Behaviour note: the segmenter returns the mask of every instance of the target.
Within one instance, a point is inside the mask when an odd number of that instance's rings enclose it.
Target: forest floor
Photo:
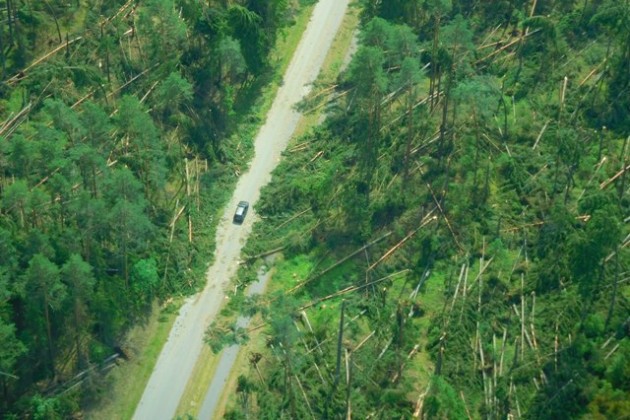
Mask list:
[[[255,141],[256,154],[248,172],[241,176],[229,204],[225,209],[217,231],[217,246],[214,264],[207,271],[207,284],[203,291],[191,298],[183,305],[157,362],[134,416],[139,419],[171,418],[175,413],[180,400],[204,345],[203,337],[207,328],[228,296],[226,292],[231,277],[235,274],[241,249],[250,233],[256,215],[254,210],[242,225],[232,224],[232,213],[239,200],[248,200],[253,208],[259,197],[260,188],[269,182],[272,172],[279,160],[300,119],[300,114],[293,108],[309,90],[309,85],[317,76],[347,8],[349,0],[321,0],[315,8],[311,20],[294,55],[266,120]]]

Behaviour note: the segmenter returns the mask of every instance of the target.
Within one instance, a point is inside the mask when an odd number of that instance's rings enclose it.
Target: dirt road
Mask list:
[[[239,254],[251,229],[255,214],[249,214],[242,226],[232,224],[232,215],[238,200],[247,200],[253,206],[259,198],[261,187],[269,182],[271,174],[297,125],[301,115],[292,108],[307,92],[310,84],[317,76],[334,37],[338,30],[350,0],[320,0],[313,11],[313,15],[284,77],[284,85],[280,88],[265,122],[255,140],[255,157],[248,172],[240,178],[233,196],[225,210],[217,231],[217,243],[215,263],[208,269],[206,286],[202,292],[188,300],[182,308],[159,358],[139,404],[134,415],[134,419],[143,420],[171,419],[175,414],[178,405],[203,345],[204,332],[218,311],[225,297],[224,290],[236,271]]]

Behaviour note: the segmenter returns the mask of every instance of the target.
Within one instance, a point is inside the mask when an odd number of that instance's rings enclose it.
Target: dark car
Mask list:
[[[249,203],[246,201],[240,201],[237,206],[235,213],[234,212],[233,222],[239,224],[243,223],[249,207]]]

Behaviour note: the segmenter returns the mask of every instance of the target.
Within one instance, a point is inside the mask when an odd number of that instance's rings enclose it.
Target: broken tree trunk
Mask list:
[[[538,350],[537,343],[535,333],[534,320],[535,322],[535,305],[536,297],[535,292],[532,292],[532,307],[530,319],[530,327],[532,335],[532,339],[534,347],[534,349]]]
[[[313,361],[313,364],[321,380],[323,385],[327,384],[326,383],[320,370],[319,367],[315,361]],[[310,354],[311,351],[308,346],[302,335],[300,335],[300,340],[305,348],[306,352],[305,354]],[[301,333],[301,331],[296,321],[293,321],[293,323],[299,333]]]
[[[309,283],[319,278],[335,268],[366,249],[374,245],[387,237],[393,233],[390,231],[373,241],[367,244],[343,258],[335,263],[331,266],[317,274],[305,280],[299,284],[288,290],[286,293],[291,293],[299,289]]]
[[[304,214],[310,210],[311,210],[311,207],[310,207],[306,209],[289,218],[289,219],[285,221],[275,228],[275,231],[277,231],[282,227],[299,217]]]
[[[521,312],[520,316],[521,326],[521,341],[522,345],[521,350],[521,361],[523,361],[524,353],[524,336],[526,332],[525,327],[525,313],[524,290],[524,276],[525,275],[521,274]]]
[[[528,331],[524,326],[525,325],[522,316],[522,314],[517,307],[515,303],[512,306],[513,310],[519,319],[521,323],[521,343],[524,348],[526,341],[530,348],[534,348],[531,338]],[[521,348],[521,361],[524,356],[523,352],[525,351]]]
[[[461,268],[458,280],[451,304],[451,306],[449,312],[449,318],[450,320],[450,315],[452,312],[454,308],[455,303],[457,299],[458,294],[460,287],[461,282],[462,282],[467,265],[468,264],[464,263]]]
[[[501,347],[501,351],[499,367],[499,376],[502,376],[503,370],[503,365],[505,350],[505,345],[507,337],[507,330],[504,326],[503,331],[503,335]]]
[[[247,256],[242,260],[239,263],[241,264],[256,260],[259,258],[261,258],[274,254],[283,250],[288,246],[286,245],[282,245],[284,246],[277,247],[252,256]]]
[[[370,334],[363,339],[352,351],[353,353],[360,349],[371,337],[375,335],[376,330],[373,330]]]
[[[313,412],[307,396],[301,383],[298,376],[294,375],[295,378],[302,395],[307,407],[311,417],[314,420],[316,418]]]
[[[338,386],[340,378],[341,368],[342,347],[343,343],[344,320],[345,306],[345,301],[342,301],[340,310],[341,310],[339,326],[339,330],[337,346],[337,350],[336,367],[332,386],[328,395],[324,408],[324,417],[327,418],[329,417],[329,411],[333,396]]]
[[[346,385],[347,389],[346,396],[346,420],[351,420],[352,416],[351,395],[352,385],[351,387],[352,379],[352,372],[351,368],[353,363],[350,363],[351,355],[346,348],[345,350],[346,377]]]
[[[402,373],[403,368],[407,361],[411,359],[413,357],[420,347],[420,345],[416,344],[408,354],[405,360],[403,360],[400,367],[396,373],[395,373],[391,379],[391,382],[394,383],[399,379]]]
[[[28,66],[18,73],[7,80],[7,83],[13,84],[25,78],[28,71],[34,67],[47,59],[51,56],[60,51],[66,48],[71,44],[82,39],[82,35],[75,38],[66,42],[66,44],[62,44],[34,61]]]
[[[11,128],[13,124],[30,111],[33,104],[29,103],[13,117],[11,117],[6,121],[3,124],[0,128],[0,136],[4,136],[6,140],[8,136],[7,132]]]
[[[436,196],[433,190],[429,184],[428,183],[426,184],[436,204],[438,209],[444,220],[449,230],[452,235],[455,242],[459,249],[463,251],[464,249],[459,242],[455,233],[451,225]]]
[[[307,309],[317,304],[335,297],[348,293],[362,289],[388,279],[395,276],[406,272],[410,269],[405,269],[400,271],[370,282],[359,285],[353,286],[349,286],[341,290],[334,293],[321,298],[314,301],[301,307],[301,310]]]
[[[430,222],[436,220],[437,216],[429,217],[433,212],[435,210],[433,209],[426,215],[419,227],[412,231],[408,234],[400,241],[394,246],[387,251],[382,257],[367,268],[368,271],[372,270],[379,264],[393,253],[403,245],[407,241],[417,233],[421,228],[425,226]]]
[[[533,146],[532,149],[536,149],[537,145],[538,147],[539,142],[547,128],[550,121],[549,119],[548,121],[546,121],[537,137]]]

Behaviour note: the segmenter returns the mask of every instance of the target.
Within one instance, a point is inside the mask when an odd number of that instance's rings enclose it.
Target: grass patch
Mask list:
[[[176,411],[176,415],[184,417],[188,414],[196,417],[204,401],[208,387],[214,376],[216,368],[222,354],[214,354],[208,345],[202,347],[200,355],[196,363],[191,376]]]
[[[127,342],[132,351],[130,361],[125,361],[108,375],[107,380],[109,384],[106,388],[100,401],[96,406],[85,413],[86,418],[95,419],[127,419],[132,417],[163,346],[169,335],[172,326],[175,320],[182,302],[178,299],[169,303],[166,307],[160,308],[155,304],[145,324],[137,326],[131,329],[127,336]]]
[[[300,254],[291,259],[283,260],[276,264],[273,279],[274,280],[269,290],[272,291],[276,291],[289,289],[297,284],[307,278],[312,271],[315,265],[309,256],[302,254]]]

